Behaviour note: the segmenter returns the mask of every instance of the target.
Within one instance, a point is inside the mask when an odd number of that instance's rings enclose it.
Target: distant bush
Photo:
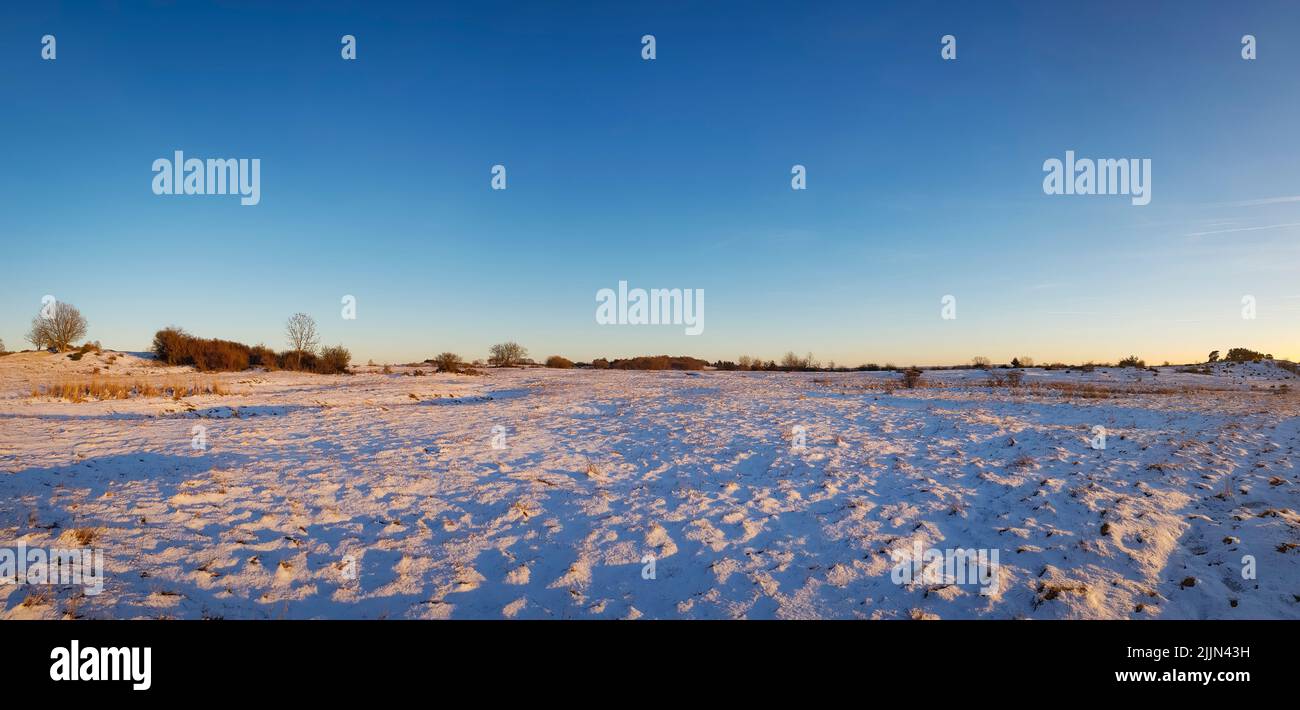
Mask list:
[[[694,357],[682,356],[671,357],[664,355],[658,356],[646,356],[624,359],[617,359],[609,363],[610,367],[615,369],[636,370],[702,370],[709,364],[705,361]]]
[[[271,370],[278,368],[277,356],[275,352],[270,348],[262,344],[259,344],[250,348],[249,355],[249,363],[251,367],[261,367]]]
[[[1139,358],[1135,355],[1131,355],[1120,360],[1117,364],[1117,366],[1123,368],[1123,367],[1146,368],[1145,361]]]
[[[277,354],[277,365],[280,369],[312,372],[317,371],[319,364],[317,353],[310,351],[300,351],[287,350]]]
[[[628,359],[616,359],[611,363],[611,367],[618,369],[661,370],[669,369],[672,360],[667,356],[642,356]]]
[[[213,339],[196,341],[197,346],[191,353],[192,364],[200,371],[234,371],[249,369],[251,348],[240,343]]]
[[[526,358],[528,353],[527,349],[515,342],[509,341],[491,346],[489,362],[497,367],[512,367],[521,363]]]
[[[341,346],[325,348],[319,356],[314,352],[287,351],[278,354],[263,345],[252,347],[242,343],[217,339],[204,339],[193,336],[175,326],[156,331],[151,349],[158,361],[168,365],[193,367],[201,371],[238,371],[256,367],[287,369],[334,374],[346,372],[351,353]]]
[[[608,360],[604,358],[598,358],[593,360],[591,364],[594,369],[610,369],[610,364]]]
[[[69,359],[73,361],[80,361],[84,355],[92,352],[97,353],[101,353],[102,349],[98,341],[94,342],[87,342],[75,350],[69,355]]]
[[[241,343],[214,339],[201,339],[190,335],[180,328],[170,327],[159,331],[155,335],[153,343],[153,352],[159,361],[169,365],[190,365],[201,371],[226,371],[245,370],[250,366],[251,348]]]
[[[443,352],[433,358],[431,362],[442,372],[455,373],[459,373],[464,363],[460,356],[454,353],[448,352]]]
[[[741,355],[733,366],[730,362],[723,362],[715,363],[716,368],[726,370],[752,371],[775,370],[778,368],[776,361],[769,361],[765,362],[760,358],[745,355]]]
[[[184,357],[189,341],[194,339],[178,327],[167,327],[156,332],[151,349],[157,360],[166,364],[173,365],[179,364]]]
[[[1272,359],[1262,353],[1245,348],[1231,348],[1223,358],[1226,362],[1257,362],[1266,359]]]
[[[972,359],[972,366],[978,369],[989,369],[991,366],[991,361],[988,357],[982,356],[977,356]]]
[[[802,357],[796,355],[793,351],[789,351],[784,355],[780,364],[781,369],[788,371],[804,371],[817,368],[818,364],[810,353]]]
[[[909,389],[917,387],[921,383],[923,371],[914,366],[902,371],[902,386]]]
[[[347,374],[351,359],[351,353],[341,345],[324,347],[317,362],[316,371],[321,374]]]
[[[546,367],[551,368],[568,369],[573,367],[574,363],[566,358],[556,355],[548,357],[545,363]]]

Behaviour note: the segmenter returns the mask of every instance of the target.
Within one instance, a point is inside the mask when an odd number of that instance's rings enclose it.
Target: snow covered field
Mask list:
[[[1211,375],[1107,369],[1086,373],[1030,369],[1021,388],[990,388],[979,371],[926,372],[922,389],[898,390],[896,373],[635,372],[566,370],[490,370],[483,376],[409,376],[406,368],[341,377],[259,372],[203,376],[106,351],[75,361],[41,352],[0,356],[0,548],[90,545],[105,551],[104,592],[90,597],[78,586],[0,585],[0,618],[1158,618],[1300,618],[1299,379],[1269,363],[1219,368]],[[79,402],[32,398],[32,386],[99,368],[103,377],[219,379],[230,394]],[[917,548],[997,551],[996,587],[894,579],[897,560]],[[1105,449],[1095,448],[1097,427],[1105,427]]]

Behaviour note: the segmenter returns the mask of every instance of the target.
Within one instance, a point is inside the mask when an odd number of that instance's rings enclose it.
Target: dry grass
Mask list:
[[[1207,387],[1175,386],[1153,386],[1134,384],[1105,384],[1070,382],[1037,382],[1014,385],[1004,378],[994,378],[983,382],[969,381],[954,382],[938,380],[922,380],[914,384],[919,388],[957,391],[983,389],[1006,389],[1026,395],[1071,397],[1085,399],[1106,399],[1140,395],[1189,395],[1201,392],[1215,392],[1224,390]],[[863,391],[876,391],[891,393],[903,385],[896,380],[887,380],[876,378],[854,381],[840,379],[814,378],[813,383],[828,388],[845,395]]]
[[[1044,394],[1054,392],[1066,397],[1075,397],[1085,399],[1103,399],[1137,395],[1185,395],[1208,390],[1204,388],[1180,387],[1166,387],[1129,384],[1106,385],[1089,383],[1063,382],[1048,382],[1044,383],[1035,383],[1026,388],[1037,394]]]
[[[98,537],[98,531],[94,528],[77,528],[73,532],[74,538],[80,546],[85,547],[91,546]]]
[[[51,596],[49,592],[44,590],[40,590],[35,592],[29,593],[21,603],[21,606],[25,608],[32,608],[47,605],[51,600]]]
[[[232,393],[221,379],[192,378],[187,380],[176,378],[157,384],[147,380],[124,378],[99,378],[83,379],[63,378],[43,385],[37,384],[32,386],[30,396],[35,399],[48,399],[78,402],[133,399],[138,398],[167,397],[176,401],[189,396],[204,395],[227,395]]]

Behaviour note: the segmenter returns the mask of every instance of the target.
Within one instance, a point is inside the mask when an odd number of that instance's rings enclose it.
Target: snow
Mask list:
[[[1300,508],[1295,448],[1300,444],[1300,380],[1271,363],[1213,367],[1211,375],[1101,367],[1091,372],[1027,369],[1024,388],[990,388],[979,370],[926,371],[922,389],[898,389],[896,373],[641,372],[537,369],[487,370],[484,376],[410,376],[408,367],[337,377],[278,372],[202,375],[107,351],[75,361],[41,352],[0,356],[0,547],[73,545],[72,529],[90,528],[105,557],[104,593],[88,597],[77,587],[0,586],[0,618],[1300,618]],[[220,379],[231,394],[72,403],[31,397],[32,385],[90,373],[98,366],[101,377]],[[896,584],[890,571],[917,544],[924,548],[997,550],[996,591],[921,579]],[[1254,579],[1243,578],[1243,556],[1254,556]],[[1096,427],[1105,427],[1106,449],[1093,448]],[[203,427],[206,449],[194,449],[195,426]],[[1102,387],[1086,397],[1061,386]]]

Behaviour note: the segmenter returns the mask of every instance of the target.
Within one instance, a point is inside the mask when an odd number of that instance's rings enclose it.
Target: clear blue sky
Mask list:
[[[517,339],[539,358],[556,352],[575,359],[663,353],[718,358],[811,351],[824,361],[939,364],[1026,354],[1039,360],[1194,359],[1237,344],[1300,358],[1300,3],[1280,2],[908,3],[308,3],[269,10],[264,3],[6,3],[0,10],[0,242],[0,337],[14,350],[46,293],[77,305],[90,320],[90,337],[116,349],[145,349],[155,329],[175,323],[197,334],[284,347],[283,321],[296,310],[316,316],[326,341],[349,345],[357,360],[408,361],[449,349],[473,360],[501,339]],[[1152,158],[1152,203],[1138,208],[1126,198],[1044,195],[1042,162],[1068,150],[1096,158]],[[261,158],[261,205],[244,207],[234,197],[153,195],[151,163],[178,148],[191,157]],[[623,280],[645,288],[704,288],[706,329],[692,338],[680,326],[604,327],[595,324],[595,292]],[[808,166],[808,190],[789,189],[793,164]],[[490,167],[505,164],[510,188],[490,190]],[[339,57],[344,33],[358,37],[358,61]],[[957,36],[957,61],[938,56],[943,34]],[[1240,37],[1258,38],[1258,60],[1241,60]],[[957,320],[939,318],[944,294],[958,297]],[[359,299],[356,321],[338,315],[345,293]],[[1257,297],[1258,319],[1240,318],[1242,295]],[[57,60],[42,61],[40,39],[57,37]],[[643,34],[657,37],[656,60],[641,60]]]

